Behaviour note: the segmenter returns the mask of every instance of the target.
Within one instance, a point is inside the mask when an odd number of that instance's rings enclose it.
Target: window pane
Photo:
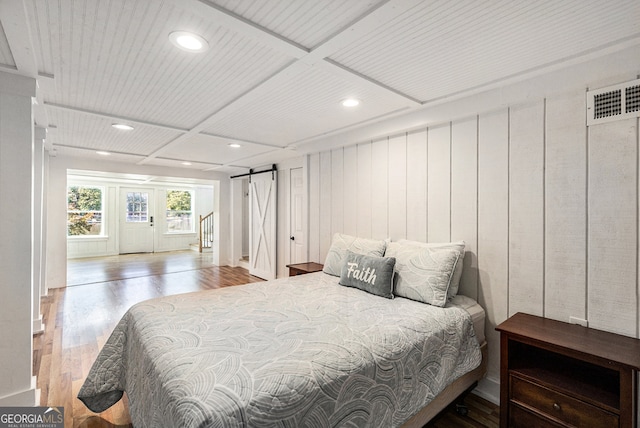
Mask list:
[[[95,187],[68,186],[68,211],[67,222],[68,236],[91,235],[102,235],[102,189]]]
[[[134,192],[127,192],[127,211],[126,222],[147,222],[148,216],[148,193]]]
[[[194,230],[192,207],[192,195],[190,191],[178,190],[168,190],[166,203],[167,209],[166,214],[167,232],[193,232]]]

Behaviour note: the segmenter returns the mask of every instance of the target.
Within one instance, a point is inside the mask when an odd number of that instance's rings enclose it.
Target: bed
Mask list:
[[[270,281],[160,298],[134,305],[122,318],[100,353],[77,396],[94,412],[104,411],[127,394],[132,422],[135,427],[213,427],[258,426],[262,427],[421,426],[484,375],[484,311],[473,300],[461,295],[453,296],[441,307],[402,297],[385,298],[357,287],[341,285],[341,277],[323,272]]]

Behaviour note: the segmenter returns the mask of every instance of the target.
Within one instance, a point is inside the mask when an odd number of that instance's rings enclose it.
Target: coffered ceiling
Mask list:
[[[83,0],[1,0],[0,5],[0,70],[38,78],[38,88],[34,114],[37,125],[48,129],[47,148],[60,156],[98,157],[97,151],[109,152],[114,160],[128,163],[180,167],[233,173],[323,149],[321,139],[439,102],[562,65],[583,57],[604,54],[616,49],[640,44],[640,3],[636,0],[429,0]],[[188,30],[206,39],[210,49],[199,53],[181,51],[170,42],[169,33]],[[361,100],[359,107],[345,108],[340,102],[349,96]],[[114,123],[127,123],[135,129],[123,132],[110,127]]]

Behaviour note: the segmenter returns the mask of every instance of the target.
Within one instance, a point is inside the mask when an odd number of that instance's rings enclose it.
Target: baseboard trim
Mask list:
[[[41,316],[38,318],[33,320],[33,336],[44,333],[45,327],[45,326],[42,321],[42,317]]]
[[[487,377],[483,378],[485,379],[480,380],[478,385],[473,391],[473,393],[496,405],[500,406],[500,384],[499,380]]]
[[[35,388],[36,384],[36,378],[32,376],[31,388],[27,390],[18,392],[11,395],[6,396],[0,398],[0,407],[32,407],[40,405],[40,389]]]

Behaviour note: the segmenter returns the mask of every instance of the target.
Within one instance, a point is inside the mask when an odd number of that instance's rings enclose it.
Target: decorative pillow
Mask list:
[[[424,248],[443,249],[457,249],[460,253],[460,258],[456,265],[456,268],[448,292],[448,299],[450,299],[457,295],[462,274],[465,252],[465,242],[461,241],[446,243],[425,243],[416,241],[402,240],[397,241],[402,245],[411,245]]]
[[[441,307],[447,303],[447,293],[452,281],[455,269],[460,257],[460,253],[456,248],[442,249],[400,244],[392,241],[388,246],[385,255],[396,259],[395,271],[396,269],[394,295],[403,297]]]
[[[341,276],[343,262],[347,249],[357,254],[361,254],[370,256],[383,257],[386,246],[386,241],[382,240],[375,240],[360,238],[344,234],[336,233],[333,237],[332,244],[327,254],[323,269],[325,273],[335,276]]]
[[[394,269],[396,262],[395,258],[389,257],[375,257],[357,254],[347,250],[347,252],[342,269],[339,283],[345,286],[354,287],[372,294],[391,299],[393,298],[393,285]]]

